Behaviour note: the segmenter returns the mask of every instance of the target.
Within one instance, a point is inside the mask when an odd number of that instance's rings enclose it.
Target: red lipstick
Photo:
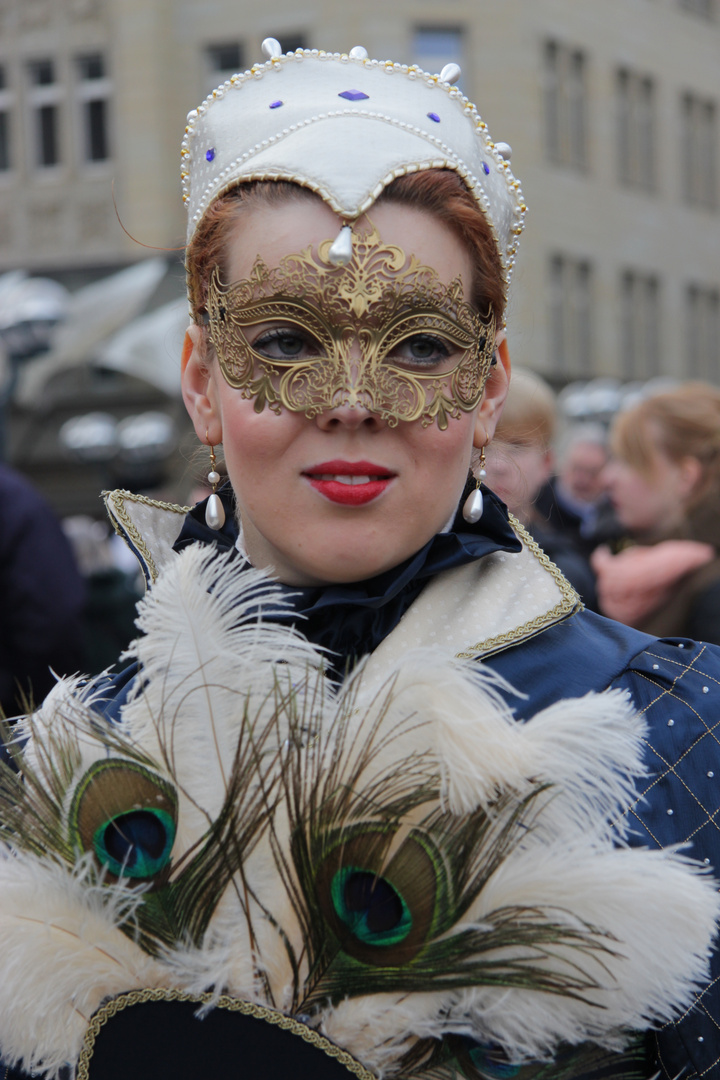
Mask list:
[[[352,462],[341,460],[331,460],[314,466],[303,473],[315,490],[332,502],[349,506],[359,506],[371,502],[386,490],[396,474],[384,467],[365,461]]]

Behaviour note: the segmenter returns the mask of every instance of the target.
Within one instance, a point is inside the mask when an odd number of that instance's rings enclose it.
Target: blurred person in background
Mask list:
[[[557,456],[557,471],[540,490],[535,501],[538,512],[559,532],[569,537],[584,554],[589,554],[598,544],[598,533],[603,540],[616,531],[616,523],[604,487],[602,475],[608,460],[607,433],[603,425],[596,423],[580,423],[571,427],[560,441]]]
[[[3,508],[0,536],[0,595],[2,599],[2,615],[0,619],[0,707],[5,716],[11,717],[25,710],[27,699],[39,703],[55,684],[55,675],[74,673],[82,668],[83,652],[82,615],[85,597],[84,586],[68,542],[53,511],[26,479],[12,469],[0,464],[0,496]]]
[[[607,460],[607,439],[605,431],[600,425],[584,424],[571,429],[563,442],[557,486],[562,499],[571,506],[578,507],[580,511],[585,507],[594,505],[603,493],[601,474]]]
[[[554,463],[553,444],[557,422],[555,395],[549,385],[537,374],[516,368],[512,376],[504,411],[498,426],[495,440],[487,452],[487,484],[506,504],[510,511],[530,533],[547,555],[562,571],[588,606],[595,610],[596,599],[593,575],[588,563],[571,537],[564,535],[540,510],[536,502],[538,495],[552,476]]]
[[[600,608],[605,615],[662,637],[679,636],[720,643],[720,436],[720,390],[704,383],[689,383],[677,389],[649,397],[616,417],[611,434],[612,458],[603,475],[616,514],[626,534],[614,552],[607,546],[600,546],[591,558],[597,576]]]
[[[90,675],[98,674],[113,664],[135,636],[136,605],[143,592],[143,583],[133,556],[129,569],[123,558],[128,550],[109,529],[107,523],[98,521],[87,515],[78,515],[63,519],[62,528],[71,545],[85,584],[85,603],[83,611],[83,655],[81,670]]]

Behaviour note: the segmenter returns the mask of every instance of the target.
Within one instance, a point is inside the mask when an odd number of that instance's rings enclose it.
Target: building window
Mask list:
[[[59,161],[58,128],[58,110],[56,105],[41,105],[37,111],[38,135],[38,164],[44,167],[55,166]]]
[[[682,98],[682,156],[684,167],[684,195],[688,204],[714,210],[717,205],[717,110],[715,101],[702,98],[691,93],[685,93]]]
[[[100,52],[80,56],[76,59],[77,93],[80,109],[80,117],[82,136],[82,156],[84,161],[90,163],[107,161],[110,155],[109,118],[109,101],[111,94],[111,85],[107,74],[105,57]]]
[[[550,366],[559,371],[572,375],[590,374],[592,370],[592,268],[588,261],[557,254],[551,257],[549,267],[550,300],[549,304],[550,354]]]
[[[245,52],[241,42],[226,42],[205,46],[206,89],[208,93],[237,73],[243,71],[246,65]]]
[[[0,64],[0,172],[6,172],[12,168],[11,134],[11,118],[13,102],[13,96],[8,86],[7,68]]]
[[[60,110],[61,88],[56,79],[55,63],[50,59],[40,59],[28,62],[27,73],[29,86],[28,99],[32,116],[32,128],[34,139],[32,152],[34,164],[40,168],[52,168],[60,163]]]
[[[708,19],[714,19],[717,15],[717,0],[679,0],[680,7],[693,14]]]
[[[686,293],[686,338],[688,354],[687,365],[687,372],[692,376],[716,383],[720,381],[720,290],[716,288],[709,288],[693,284],[688,287]]]
[[[622,272],[620,283],[620,304],[621,354],[624,375],[629,378],[640,379],[650,378],[661,373],[660,338],[660,284],[656,276],[630,270]]]
[[[545,68],[545,103],[547,156],[552,163],[578,169],[586,169],[588,162],[587,137],[587,62],[585,54],[581,51],[551,41],[546,43],[544,52]]]
[[[55,82],[55,68],[52,59],[41,59],[43,60],[31,61],[28,66],[31,84],[38,86],[52,86]]]
[[[655,185],[655,90],[652,78],[621,69],[617,72],[616,85],[618,156],[618,174],[621,183],[651,191]]]
[[[456,27],[421,26],[414,29],[412,47],[413,62],[424,70],[434,74],[438,74],[447,63],[456,63],[461,66],[463,61],[463,35],[462,30]]]

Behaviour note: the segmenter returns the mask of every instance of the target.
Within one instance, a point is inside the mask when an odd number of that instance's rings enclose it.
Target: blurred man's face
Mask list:
[[[560,471],[560,481],[570,497],[580,502],[593,503],[599,498],[603,490],[603,484],[601,480],[601,473],[607,461],[607,454],[604,448],[596,443],[585,443],[579,442],[569,448]]]

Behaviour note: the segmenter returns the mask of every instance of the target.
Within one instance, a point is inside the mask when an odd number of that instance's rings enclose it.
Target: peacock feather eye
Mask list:
[[[319,867],[315,880],[317,900],[328,925],[337,939],[343,952],[353,959],[376,966],[395,967],[411,961],[435,930],[447,893],[447,877],[443,860],[428,837],[414,829],[400,844],[395,844],[395,831],[364,826],[345,834],[327,854]]]
[[[337,871],[332,880],[331,891],[333,906],[338,917],[358,940],[367,944],[379,946],[395,945],[405,940],[412,929],[412,915],[403,897],[385,877],[354,867],[343,867]]]
[[[177,798],[174,787],[140,764],[121,759],[110,759],[95,763],[84,776],[74,792],[69,815],[70,842],[75,850],[92,851],[101,865],[113,876],[147,880],[156,876],[168,866],[177,828]]]

